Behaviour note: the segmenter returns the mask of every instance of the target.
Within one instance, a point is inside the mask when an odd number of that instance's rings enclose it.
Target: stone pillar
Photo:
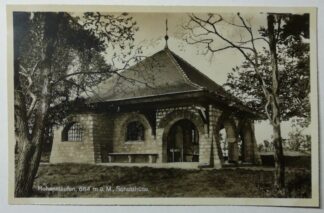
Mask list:
[[[158,146],[157,151],[158,155],[156,161],[156,163],[166,163],[167,161],[167,152],[166,143],[163,143],[163,136],[164,128],[159,128],[157,129],[156,130],[156,142]]]
[[[113,152],[113,148],[114,128],[114,116],[112,115],[100,114],[96,114],[94,115],[93,116],[93,137],[94,149],[95,159],[96,163],[107,162],[109,162],[108,156],[108,152],[109,153]]]
[[[257,150],[257,145],[255,137],[254,129],[254,125],[252,121],[248,120],[242,125],[242,138],[243,142],[244,156],[243,161],[249,163],[256,163],[260,162],[260,157]]]
[[[207,167],[211,166],[211,149],[212,141],[210,137],[209,138],[207,133],[201,134],[200,132],[199,143],[199,167]]]
[[[219,133],[219,125],[222,113],[224,113],[222,111],[214,108],[212,111],[211,116],[212,118],[210,126],[211,127],[210,132],[211,130],[210,134],[213,138],[213,150],[212,148],[213,154],[213,159],[212,157],[213,162],[212,162],[214,167],[218,169],[222,167],[223,161],[224,163],[223,156],[220,142]]]
[[[242,137],[243,154],[243,162],[252,163],[253,163],[254,153],[253,137],[251,127],[250,122],[246,121],[242,126],[242,133],[241,137]]]
[[[257,164],[261,164],[262,163],[260,155],[257,148],[257,143],[255,135],[255,131],[254,122],[251,122],[251,128],[252,136],[253,146],[253,150],[254,156],[253,163]]]
[[[214,136],[217,135],[217,125],[219,122],[222,112],[221,110],[215,108],[211,105],[209,105],[209,121],[208,125],[205,125],[205,134],[200,136],[199,147],[199,166],[201,167],[212,166],[210,167],[221,168],[222,163],[221,158],[219,155],[219,148],[220,150],[219,142],[219,138]]]
[[[228,144],[228,162],[232,162],[237,163],[239,159],[239,151],[237,138],[233,137],[228,137],[226,140]]]

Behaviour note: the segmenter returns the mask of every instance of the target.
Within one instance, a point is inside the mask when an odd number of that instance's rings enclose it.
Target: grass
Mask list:
[[[100,165],[78,164],[68,164],[44,165],[40,166],[37,177],[34,184],[34,196],[39,197],[252,197],[277,197],[272,189],[273,181],[273,172],[269,171],[242,169],[200,170],[164,169],[160,168],[138,167],[111,167]],[[287,184],[286,197],[297,197],[301,198],[310,197],[311,193],[311,175],[309,170],[301,169],[287,170],[286,176]],[[48,191],[40,190],[39,186],[56,187],[69,187],[75,189],[75,191]],[[133,191],[127,191],[117,190],[119,186],[131,189],[130,187],[142,187],[141,190]],[[79,187],[85,187],[85,191],[79,191]]]

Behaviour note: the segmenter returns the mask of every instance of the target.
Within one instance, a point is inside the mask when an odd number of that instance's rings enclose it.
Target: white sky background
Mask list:
[[[135,36],[135,42],[139,45],[143,47],[144,55],[149,56],[161,50],[165,47],[165,41],[164,37],[166,32],[165,20],[168,19],[168,33],[169,37],[168,44],[169,49],[177,54],[210,78],[220,85],[223,85],[226,81],[228,73],[236,66],[240,66],[244,60],[243,56],[237,50],[231,49],[205,55],[201,53],[204,47],[197,45],[188,45],[183,39],[183,24],[187,23],[188,19],[188,14],[182,13],[131,13],[130,16],[132,16],[137,23],[139,30]],[[255,132],[258,143],[262,143],[265,140],[271,140],[272,128],[268,120],[264,121],[259,121],[255,122]],[[220,31],[224,36],[237,41],[241,39],[248,40],[247,33],[234,27],[226,24],[221,26]],[[259,36],[258,29],[262,26],[266,26],[266,16],[263,14],[241,14],[243,17],[248,19],[252,25],[254,34]],[[289,122],[282,122],[282,137],[287,138],[290,131],[292,130]],[[239,24],[236,14],[235,10],[233,14],[220,14],[229,21],[233,20],[234,16],[237,24]],[[216,40],[214,48],[218,48],[225,47],[221,40]],[[265,42],[261,41],[257,43],[258,48],[266,46]],[[106,58],[108,59],[112,57],[107,54]]]

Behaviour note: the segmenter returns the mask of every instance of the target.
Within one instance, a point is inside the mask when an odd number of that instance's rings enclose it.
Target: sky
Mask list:
[[[223,85],[226,81],[228,73],[236,66],[240,66],[244,60],[243,56],[237,50],[231,49],[218,52],[214,54],[209,54],[205,55],[201,53],[204,48],[200,45],[188,45],[183,39],[183,25],[188,22],[188,14],[184,13],[130,13],[139,28],[138,32],[135,35],[135,43],[143,48],[143,55],[149,56],[161,50],[165,47],[166,42],[164,38],[166,34],[166,18],[168,21],[168,46],[170,50],[174,52],[210,78],[220,85]],[[257,142],[261,143],[265,140],[271,140],[272,128],[268,120],[264,121],[259,121],[255,122],[255,131]],[[246,32],[227,24],[223,24],[219,28],[222,35],[233,40],[245,40],[248,38]],[[258,29],[262,26],[266,26],[266,18],[265,14],[245,13],[240,15],[247,19],[252,28],[253,34],[258,35]],[[292,130],[290,122],[282,122],[282,137],[287,139],[288,133]],[[236,13],[223,13],[222,16],[227,20],[239,24],[239,19],[237,19]],[[224,43],[222,41],[216,40],[213,47],[218,48],[224,47]],[[261,48],[267,44],[261,41],[256,44],[257,48]],[[110,58],[111,56],[107,54],[106,58]],[[202,16],[206,14],[197,14]]]
[[[133,13],[129,14],[138,22],[139,30],[135,37],[138,43],[146,47],[145,51],[148,56],[164,48],[165,44],[166,24],[165,25],[166,18],[168,21],[168,37],[169,35],[168,45],[169,49],[176,53],[187,61],[192,65],[216,82],[221,85],[226,82],[227,74],[232,68],[234,64],[237,65],[241,64],[243,57],[236,51],[223,51],[213,55],[209,54],[205,55],[201,54],[202,48],[201,46],[189,45],[184,41],[182,36],[183,32],[182,26],[188,21],[188,14],[184,13],[183,14],[175,13],[145,13]],[[230,37],[235,37],[237,31],[223,30],[224,35],[228,35]],[[217,48],[224,46],[219,41],[215,42]],[[259,20],[255,20],[256,26],[259,26]],[[226,16],[231,16],[234,14],[223,14]]]

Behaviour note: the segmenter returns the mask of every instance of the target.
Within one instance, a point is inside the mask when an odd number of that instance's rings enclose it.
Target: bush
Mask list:
[[[291,156],[286,155],[284,156],[285,162],[285,166],[289,168],[300,168],[311,169],[311,156],[309,155]],[[272,153],[270,154],[266,154],[260,155],[262,163],[263,166],[274,167],[275,165],[274,161],[274,157]]]

